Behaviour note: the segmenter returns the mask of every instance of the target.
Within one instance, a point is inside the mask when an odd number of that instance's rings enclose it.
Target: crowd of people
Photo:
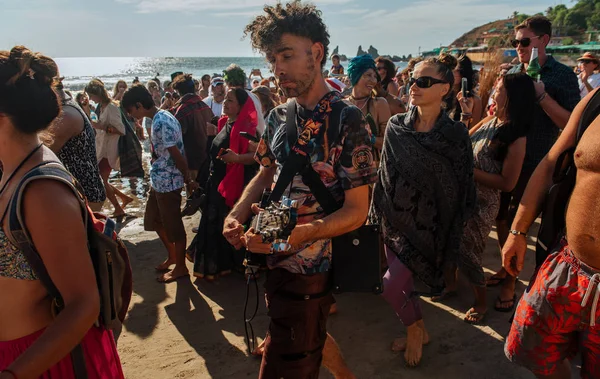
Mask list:
[[[81,200],[66,186],[52,179],[26,183],[27,173],[45,163],[62,164],[79,184],[91,210],[102,211],[107,198],[118,219],[133,199],[110,183],[110,175],[129,159],[121,144],[122,138],[149,139],[151,152],[150,185],[144,217],[144,229],[156,232],[166,250],[166,259],[156,266],[159,282],[166,283],[189,277],[186,259],[193,262],[193,276],[209,282],[235,272],[257,281],[260,275],[243,267],[245,251],[266,255],[266,299],[271,321],[264,344],[255,353],[262,356],[259,378],[317,378],[322,364],[337,378],[353,378],[333,337],[326,332],[326,322],[335,303],[330,283],[334,248],[330,240],[372,222],[381,225],[384,249],[383,296],[406,328],[407,336],[392,340],[392,351],[403,351],[408,366],[417,366],[430,339],[414,280],[427,284],[434,303],[458,296],[457,274],[467,277],[474,291],[474,305],[464,314],[464,322],[481,325],[489,315],[486,287],[502,286],[493,308],[499,312],[515,312],[505,347],[506,356],[541,378],[570,378],[570,360],[580,352],[582,378],[600,378],[600,335],[597,327],[600,268],[597,186],[600,122],[593,119],[584,134],[578,130],[584,114],[599,85],[599,60],[589,52],[580,57],[576,72],[545,53],[553,31],[549,19],[534,15],[515,28],[516,65],[487,65],[480,74],[468,57],[443,54],[436,58],[415,58],[401,71],[386,57],[357,56],[344,69],[338,55],[329,56],[329,35],[318,8],[297,1],[267,7],[244,30],[253,47],[265,55],[274,76],[264,79],[256,68],[248,74],[234,63],[219,76],[204,75],[198,80],[182,72],[172,73],[170,81],[152,80],[146,83],[118,81],[111,92],[99,78],[91,81],[76,95],[64,88],[57,64],[50,58],[19,45],[0,54],[0,280],[0,379],[49,377],[74,378],[70,352],[81,343],[89,377],[116,378],[124,377],[112,332],[97,323],[99,304],[92,263],[86,251],[86,227],[81,215]],[[559,156],[573,148],[577,178],[566,212],[566,231],[560,231],[561,241],[541,263],[520,301],[514,288],[524,264],[528,232],[541,211]],[[283,247],[269,242],[250,224],[263,194],[288,177],[285,196],[299,204],[297,224]],[[54,304],[12,232],[11,207],[17,202],[30,240],[61,295],[63,304]],[[298,157],[306,160],[339,206],[332,212],[327,211],[300,170],[289,175],[284,168]],[[503,268],[487,279],[481,263],[488,235],[496,227]],[[189,245],[181,215],[203,214]],[[533,48],[537,49],[540,67],[539,80],[526,74]],[[14,199],[15,189],[23,183],[28,187],[22,198]],[[324,70],[329,58],[334,66]]]

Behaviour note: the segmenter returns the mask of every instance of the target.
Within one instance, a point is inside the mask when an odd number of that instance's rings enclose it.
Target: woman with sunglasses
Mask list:
[[[397,338],[391,347],[395,351],[405,351],[405,358],[408,366],[416,366],[421,360],[423,346],[429,342],[418,300],[414,291],[413,275],[431,287],[434,293],[439,293],[443,286],[443,269],[457,261],[464,223],[473,209],[476,201],[473,177],[473,153],[467,130],[463,123],[453,121],[442,108],[442,104],[452,92],[454,76],[446,54],[438,58],[430,58],[417,65],[411,79],[410,98],[413,106],[408,113],[392,116],[386,129],[378,180],[375,186],[371,211],[372,221],[382,225],[386,257],[389,268],[384,277],[384,297],[391,305],[407,329],[407,338]]]
[[[526,153],[526,136],[534,120],[533,108],[536,100],[534,81],[525,73],[504,75],[497,83],[493,97],[496,111],[494,116],[488,116],[469,131],[474,155],[474,177],[477,189],[477,206],[475,211],[467,221],[461,242],[460,255],[457,266],[469,280],[474,290],[476,299],[474,306],[467,311],[463,321],[474,324],[480,323],[484,318],[487,311],[486,294],[486,285],[481,258],[500,207],[500,191],[511,192],[516,185],[520,175]],[[457,295],[457,267],[449,267],[445,275],[446,287],[440,296],[431,298],[434,301],[441,301]],[[463,113],[471,113],[474,106],[473,98],[464,98],[460,92],[458,98]]]
[[[348,76],[352,85],[352,92],[348,100],[362,111],[368,123],[372,133],[372,141],[374,148],[375,158],[378,162],[383,144],[383,138],[386,126],[391,116],[390,110],[387,101],[383,98],[374,96],[373,91],[380,79],[376,69],[375,62],[371,55],[363,55],[350,60],[348,67]]]
[[[598,73],[600,66],[600,62],[591,52],[585,52],[583,56],[577,59],[578,63],[578,68],[580,72],[578,76],[579,82],[579,86],[581,98],[584,98],[588,93],[593,91],[596,88],[600,86],[600,73]]]

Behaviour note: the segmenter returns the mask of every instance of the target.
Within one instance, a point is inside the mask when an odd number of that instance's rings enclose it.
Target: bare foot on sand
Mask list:
[[[182,267],[184,268],[177,268],[176,266],[176,268],[162,275],[157,278],[157,281],[161,283],[170,283],[177,280],[181,278],[189,277],[189,273],[187,269],[188,268]]]
[[[407,337],[399,337],[394,340],[392,344],[391,350],[394,352],[401,352],[406,351],[407,343]],[[423,329],[423,346],[424,346],[428,345],[430,341],[430,337],[425,329]]]
[[[422,353],[425,333],[423,329],[416,323],[415,323],[407,328],[406,347],[404,358],[405,356],[406,365],[410,367],[416,367],[420,362],[422,357]]]
[[[168,271],[171,265],[175,264],[175,262],[168,259],[162,263],[155,267],[155,270],[159,272]]]
[[[121,197],[122,203],[121,208],[124,209],[134,200],[133,198],[126,196],[125,197]]]
[[[463,320],[468,323],[470,324],[477,325],[483,322],[487,312],[487,308],[484,304],[484,306],[478,306],[476,305],[471,308],[467,311]]]

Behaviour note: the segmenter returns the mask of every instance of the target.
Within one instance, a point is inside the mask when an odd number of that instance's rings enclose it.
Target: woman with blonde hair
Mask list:
[[[92,125],[96,130],[96,153],[101,176],[103,180],[107,197],[114,207],[114,217],[119,217],[125,214],[124,209],[133,199],[120,191],[109,183],[108,180],[111,170],[120,170],[120,160],[118,144],[120,137],[125,135],[125,125],[123,124],[121,110],[115,104],[110,97],[105,87],[103,82],[98,79],[94,79],[86,85],[85,90],[91,100],[98,104],[96,111],[99,117],[97,122],[92,121]],[[117,195],[122,201],[122,206],[117,199]]]
[[[147,90],[148,89],[152,96],[154,102],[157,107],[161,107],[162,103],[162,99],[159,85],[154,80],[150,80],[146,85]]]
[[[118,80],[114,87],[113,92],[113,100],[119,102],[121,101],[124,93],[127,89],[128,88],[127,83],[123,80]]]

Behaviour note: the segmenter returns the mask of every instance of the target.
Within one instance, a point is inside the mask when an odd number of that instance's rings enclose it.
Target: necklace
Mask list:
[[[365,97],[359,98],[357,98],[352,95],[350,95],[350,98],[361,111],[363,111],[365,107],[368,103],[371,97],[370,95]],[[360,101],[364,101],[364,102],[361,107],[359,104]]]

